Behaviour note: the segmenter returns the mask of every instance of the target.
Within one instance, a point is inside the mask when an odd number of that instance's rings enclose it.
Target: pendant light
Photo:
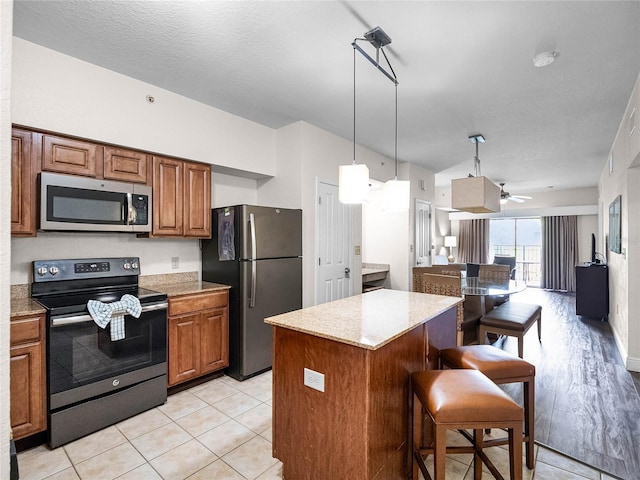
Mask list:
[[[397,146],[398,113],[397,87],[399,83],[395,82],[395,148],[394,152],[395,166],[395,174],[394,179],[386,182],[383,186],[383,210],[387,211],[408,210],[410,205],[410,181],[401,181],[397,179],[398,171]]]
[[[356,56],[354,47],[353,78],[353,161],[351,165],[343,165],[339,166],[339,202],[346,204],[362,204],[368,195],[369,187],[369,170],[366,164],[356,164],[356,80],[355,76],[356,70]]]
[[[475,213],[494,213],[500,211],[500,191],[499,187],[485,177],[481,176],[480,167],[480,160],[478,154],[478,144],[486,142],[484,136],[480,134],[468,137],[470,141],[476,145],[476,153],[474,158],[475,176],[471,175],[467,178],[455,179],[451,180],[451,187],[452,209]]]

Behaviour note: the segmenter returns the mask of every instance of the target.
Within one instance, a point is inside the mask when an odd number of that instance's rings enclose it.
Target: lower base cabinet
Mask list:
[[[45,315],[40,315],[12,317],[10,323],[10,415],[13,438],[17,440],[42,431],[46,430],[46,411],[45,334]]]
[[[169,354],[169,362],[168,385],[172,386],[227,367],[229,363],[228,336],[228,290],[169,297],[169,330],[168,334]]]

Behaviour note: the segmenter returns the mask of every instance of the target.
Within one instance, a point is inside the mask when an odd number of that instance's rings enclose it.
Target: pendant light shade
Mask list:
[[[454,179],[451,182],[451,189],[452,209],[475,213],[491,213],[500,212],[500,191],[499,187],[485,177],[480,175],[480,160],[478,156],[478,144],[486,142],[484,138],[481,134],[468,137],[470,141],[476,144],[476,154],[474,158],[475,170],[475,176],[470,176],[466,178]]]
[[[383,188],[383,210],[387,211],[408,210],[410,206],[410,182],[393,179],[384,183]]]
[[[369,189],[369,168],[364,164],[354,164],[350,165],[343,165],[339,166],[339,202],[346,204],[362,204],[367,197]]]

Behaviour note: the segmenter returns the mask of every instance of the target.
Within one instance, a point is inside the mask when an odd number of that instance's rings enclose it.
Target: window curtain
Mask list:
[[[458,252],[459,262],[464,263],[488,263],[490,240],[490,223],[489,219],[473,219],[471,220],[460,220],[459,224],[458,245],[459,243]]]
[[[542,217],[542,241],[541,264],[542,275],[541,288],[571,292],[575,292],[576,281],[575,276],[575,267],[578,262],[577,216],[555,216],[553,217]]]

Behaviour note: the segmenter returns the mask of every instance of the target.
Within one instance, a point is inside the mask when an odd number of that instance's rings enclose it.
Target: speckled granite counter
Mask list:
[[[189,281],[191,282],[186,282],[162,284],[154,284],[147,287],[160,293],[164,293],[170,297],[174,296],[199,293],[208,291],[227,290],[231,288],[231,287],[227,285],[202,281]]]
[[[12,317],[32,315],[42,314],[46,312],[45,308],[41,306],[38,302],[28,297],[26,298],[12,298],[10,306],[11,310],[10,315]]]
[[[423,323],[462,302],[461,298],[384,289],[371,292],[267,318],[264,321],[269,324],[352,345],[363,348],[374,350],[381,347]]]

